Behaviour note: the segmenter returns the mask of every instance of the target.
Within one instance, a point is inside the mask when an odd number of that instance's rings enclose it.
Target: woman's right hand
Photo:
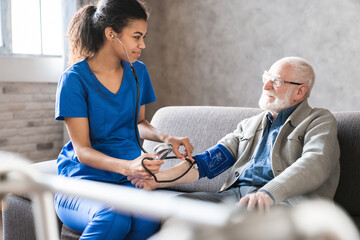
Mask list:
[[[156,182],[154,178],[153,177],[149,179],[141,179],[134,176],[130,176],[126,178],[137,188],[140,188],[149,191],[153,190],[159,187],[160,184]]]
[[[143,154],[137,158],[129,162],[126,176],[135,176],[138,178],[149,179],[152,177],[150,173],[148,173],[142,165],[142,161],[145,157],[149,158],[153,158],[154,160],[148,160],[149,159],[144,160],[144,165],[154,174],[158,173],[162,164],[164,163],[164,160],[155,160],[157,156],[156,154],[151,154],[147,153]]]

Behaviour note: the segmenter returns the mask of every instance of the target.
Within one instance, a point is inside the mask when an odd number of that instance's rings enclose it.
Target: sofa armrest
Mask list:
[[[6,205],[5,203],[3,207],[3,227],[4,239],[19,239],[36,240],[35,232],[34,221],[32,210],[31,201],[28,199],[11,194],[10,194],[5,197]]]

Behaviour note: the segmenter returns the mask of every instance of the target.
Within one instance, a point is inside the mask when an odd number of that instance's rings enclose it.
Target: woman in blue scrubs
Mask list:
[[[155,157],[155,154],[142,154],[136,139],[135,120],[135,111],[138,111],[138,122],[139,134],[142,139],[171,143],[176,157],[184,159],[187,155],[191,158],[193,147],[188,138],[178,137],[163,133],[152,126],[145,119],[145,105],[156,100],[147,69],[143,63],[137,60],[145,46],[144,39],[147,33],[147,21],[148,15],[143,4],[136,0],[103,0],[96,6],[88,5],[79,10],[71,22],[68,31],[70,43],[70,62],[74,64],[64,72],[59,81],[56,98],[56,120],[64,120],[71,140],[64,147],[59,155],[57,164],[59,175],[80,179],[86,179],[123,185],[133,187],[127,179],[128,176],[140,175],[144,177],[150,177],[141,164],[141,160],[145,157]],[[76,197],[57,194],[55,198],[55,204],[57,213],[62,222],[69,228],[82,233],[81,239],[93,240],[98,239],[145,239],[152,235],[159,227],[158,221],[147,219],[137,215],[133,215],[116,212],[112,207],[96,202]],[[132,74],[126,53],[133,65],[138,76],[140,91],[139,100],[141,106],[138,110],[136,105],[137,92],[136,82]],[[145,165],[154,173],[158,172],[163,160],[144,160]],[[182,155],[178,150],[181,145],[185,146],[185,151]],[[122,42],[126,51],[121,47]]]

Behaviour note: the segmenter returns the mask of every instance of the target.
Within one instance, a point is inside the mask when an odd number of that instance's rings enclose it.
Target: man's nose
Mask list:
[[[264,83],[263,88],[264,90],[268,90],[273,89],[273,84],[271,80],[269,79]]]

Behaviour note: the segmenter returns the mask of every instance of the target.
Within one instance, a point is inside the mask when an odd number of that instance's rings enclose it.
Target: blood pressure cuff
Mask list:
[[[208,179],[211,179],[217,176],[226,170],[234,164],[234,158],[230,152],[222,145],[218,144],[213,147],[207,150],[203,153],[193,156],[197,163],[199,172],[199,178],[201,178],[207,176]]]

